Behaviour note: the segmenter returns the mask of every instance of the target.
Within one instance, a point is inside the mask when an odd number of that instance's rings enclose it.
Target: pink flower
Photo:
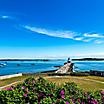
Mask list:
[[[53,97],[53,94],[48,94],[48,96]]]
[[[25,86],[22,86],[22,89],[25,89]]]
[[[26,90],[27,94],[29,92],[27,88]]]
[[[33,80],[33,85],[35,82],[35,80]]]
[[[90,96],[88,96],[88,99],[90,99]]]
[[[102,98],[104,101],[104,96]]]
[[[66,104],[69,104],[68,100],[67,102],[66,100]]]
[[[27,94],[23,94],[24,97],[27,97]]]
[[[29,80],[28,83],[29,84],[30,84]]]
[[[94,104],[98,104],[97,100],[92,100],[91,103]]]
[[[75,101],[72,97],[70,100],[73,104]]]
[[[104,97],[103,95],[102,100],[104,103]]]
[[[4,90],[13,90],[13,88],[7,88]]]
[[[102,92],[100,93],[104,95],[104,91],[100,91]]]
[[[63,95],[60,97],[63,99],[66,97]]]
[[[60,94],[63,95],[65,94],[65,91],[63,90],[61,90]]]

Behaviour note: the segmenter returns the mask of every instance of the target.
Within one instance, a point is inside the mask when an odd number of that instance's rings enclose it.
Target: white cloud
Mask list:
[[[27,25],[24,25],[23,27],[28,30],[34,32],[41,34],[50,36],[55,37],[64,38],[68,38],[73,40],[85,42],[89,42],[92,41],[94,43],[99,44],[104,43],[104,40],[102,40],[100,39],[104,39],[104,34],[94,33],[96,34],[84,33],[80,33],[68,30],[67,31],[65,30],[50,30],[48,29],[35,27]],[[9,19],[12,20],[10,19],[14,20],[15,18],[11,16],[5,15],[0,15],[0,19]],[[97,40],[98,37],[99,40]]]
[[[66,38],[74,39],[74,37],[78,35],[76,32],[68,31],[57,31],[59,30],[55,31],[54,31],[46,29],[34,27],[29,26],[25,26],[23,27],[31,31],[42,34],[55,37]]]
[[[55,37],[63,38],[67,38],[78,41],[86,42],[90,42],[91,41],[97,44],[100,44],[104,42],[104,41],[100,40],[101,38],[104,38],[104,36],[101,34],[91,34],[85,33],[83,34],[71,31],[67,31],[57,30],[56,31],[43,28],[39,28],[26,25],[24,26],[23,27],[28,30],[36,33],[40,33],[41,34],[50,36]],[[99,39],[99,40],[95,40],[96,38],[100,38]]]
[[[104,43],[104,41],[100,40],[95,40],[94,43],[99,44]]]
[[[89,38],[87,39],[83,39],[83,42],[89,42],[93,40],[93,38]]]
[[[96,38],[104,38],[104,36],[100,34],[91,34],[85,33],[84,35],[85,37]]]
[[[79,41],[83,40],[83,37],[77,37],[75,38],[74,39],[74,40],[78,40]]]
[[[5,19],[11,18],[9,17],[11,16],[3,15],[1,16],[0,17],[0,18]]]

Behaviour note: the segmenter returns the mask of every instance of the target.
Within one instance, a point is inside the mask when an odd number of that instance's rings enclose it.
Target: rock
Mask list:
[[[56,68],[60,68],[62,66],[53,66]]]

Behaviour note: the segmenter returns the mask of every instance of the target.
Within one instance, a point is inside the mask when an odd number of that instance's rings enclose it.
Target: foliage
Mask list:
[[[89,74],[88,73],[80,72],[71,72],[70,75],[73,76],[88,76]]]
[[[11,86],[10,88],[6,88],[6,89],[1,91],[0,94],[0,104],[103,104],[104,102],[104,91],[88,92],[84,92],[74,83],[66,83],[63,85],[59,87],[58,87],[53,83],[46,80],[40,77],[40,78],[37,79],[31,78],[26,79],[23,84],[19,84],[16,86]]]
[[[69,73],[52,73],[47,75],[51,76],[69,76],[71,74]]]

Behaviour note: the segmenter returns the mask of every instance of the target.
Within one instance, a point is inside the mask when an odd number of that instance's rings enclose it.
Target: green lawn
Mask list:
[[[79,87],[82,88],[83,90],[85,90],[85,91],[92,91],[93,90],[94,91],[94,90],[101,90],[104,89],[104,83],[99,83],[99,82],[96,82],[96,80],[95,79],[93,79],[93,77],[91,77],[91,80],[95,80],[95,81],[85,80],[88,79],[89,77],[82,77],[80,78],[80,77],[73,77],[73,76],[69,76],[69,77],[56,77],[56,78],[54,77],[54,78],[51,77],[51,78],[45,78],[51,81],[56,83],[57,85],[60,85],[66,82],[75,82]],[[100,80],[100,77],[98,78],[100,82],[102,78]],[[94,77],[95,78],[95,77]],[[98,80],[97,81],[98,81]]]

